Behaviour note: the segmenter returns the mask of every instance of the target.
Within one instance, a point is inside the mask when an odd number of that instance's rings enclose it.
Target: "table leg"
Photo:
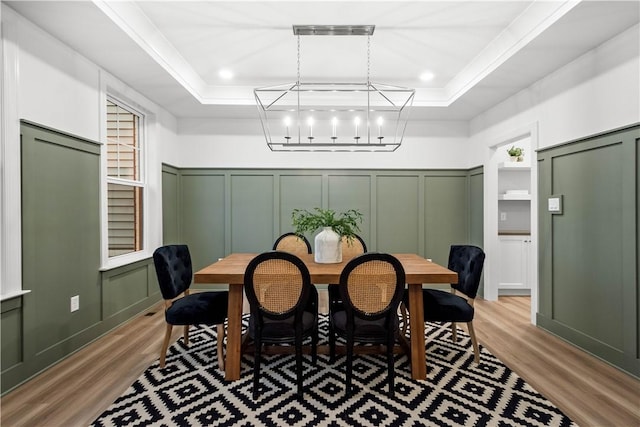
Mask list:
[[[241,353],[242,336],[241,338],[242,320],[243,292],[243,288],[242,284],[229,284],[228,314],[227,343],[226,347],[225,378],[227,381],[231,381],[240,379]]]
[[[409,300],[411,354],[411,360],[412,378],[422,380],[426,379],[427,372],[426,361],[426,352],[424,334],[424,311],[422,293],[422,284],[408,284]]]

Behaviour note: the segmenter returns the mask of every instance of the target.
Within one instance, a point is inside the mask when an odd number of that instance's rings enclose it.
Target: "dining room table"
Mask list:
[[[201,269],[194,274],[194,283],[203,284],[227,284],[229,289],[227,338],[225,368],[225,380],[231,381],[240,379],[242,342],[243,288],[246,266],[258,253],[233,253]],[[405,272],[405,278],[408,290],[409,307],[410,349],[411,374],[413,379],[422,380],[426,379],[427,372],[425,346],[424,319],[422,292],[423,284],[445,284],[457,283],[458,279],[457,273],[417,254],[407,253],[392,254],[401,262]],[[313,254],[306,254],[299,256],[308,268],[313,285],[339,283],[340,275],[349,259],[343,259],[341,263],[315,263]]]

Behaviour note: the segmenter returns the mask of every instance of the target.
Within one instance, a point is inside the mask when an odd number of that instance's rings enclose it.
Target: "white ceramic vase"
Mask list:
[[[338,263],[342,262],[342,249],[340,235],[334,231],[331,227],[323,227],[322,231],[316,235],[314,242],[314,259],[316,263]]]

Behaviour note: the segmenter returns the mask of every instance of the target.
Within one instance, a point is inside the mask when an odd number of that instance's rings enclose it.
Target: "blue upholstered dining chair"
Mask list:
[[[347,350],[346,373],[346,396],[350,396],[352,379],[353,353],[355,343],[372,344],[385,344],[388,372],[389,395],[394,397],[394,368],[393,349],[399,333],[399,325],[397,311],[402,298],[405,285],[405,273],[401,262],[391,254],[369,252],[351,259],[345,266],[340,277],[339,290],[345,309],[332,314],[335,332],[346,339]]]
[[[449,269],[458,273],[458,284],[451,284],[451,292],[434,289],[423,289],[424,322],[451,322],[453,340],[457,341],[457,331],[456,322],[464,322],[467,326],[474,351],[474,361],[479,364],[480,358],[478,344],[473,326],[474,311],[474,301],[478,291],[485,258],[485,254],[481,248],[470,245],[451,245],[448,263]],[[403,334],[406,330],[407,320],[406,309],[403,308]],[[408,293],[405,292],[403,304],[408,305]]]
[[[311,337],[312,345],[312,363],[317,363],[318,317],[317,305],[309,304],[309,300],[313,297],[315,289],[311,282],[309,271],[303,261],[295,255],[285,251],[271,251],[257,255],[247,266],[244,279],[244,287],[250,309],[248,333],[255,345],[254,375],[253,384],[253,398],[257,399],[258,395],[262,345],[293,343],[295,347],[297,382],[297,394],[300,399],[303,393],[302,352],[302,345],[304,337]]]
[[[158,281],[162,295],[165,301],[165,311],[166,329],[160,355],[160,367],[164,369],[166,354],[174,325],[184,326],[183,336],[185,345],[189,345],[189,326],[201,324],[210,325],[217,325],[217,343],[218,367],[224,370],[224,359],[223,346],[225,334],[224,323],[227,317],[228,291],[212,291],[189,293],[193,275],[191,256],[187,245],[168,245],[157,248],[154,252],[153,257]]]

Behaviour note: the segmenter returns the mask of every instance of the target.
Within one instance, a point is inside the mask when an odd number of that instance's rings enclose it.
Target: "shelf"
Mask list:
[[[498,169],[503,170],[511,170],[526,171],[530,171],[531,167],[528,163],[520,162],[503,162],[498,164]]]
[[[531,235],[530,231],[524,230],[499,230],[498,232],[498,236],[529,236]]]
[[[531,200],[531,195],[529,194],[499,194],[498,199],[499,200]]]

